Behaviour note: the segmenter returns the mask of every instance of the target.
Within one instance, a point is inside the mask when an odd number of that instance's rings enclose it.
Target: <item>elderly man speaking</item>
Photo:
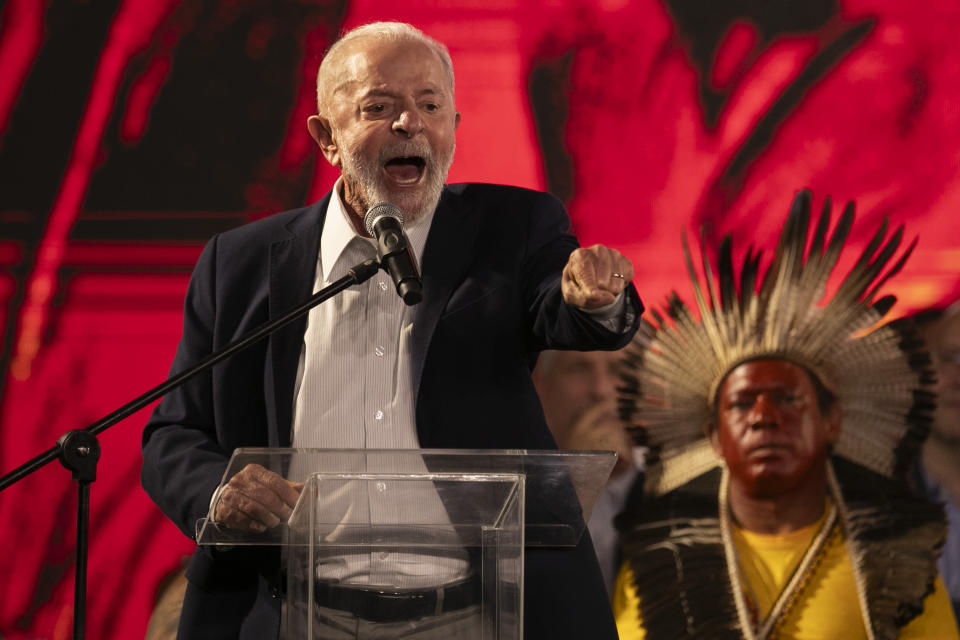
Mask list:
[[[247,467],[214,496],[232,450],[246,446],[350,448],[554,448],[529,372],[541,349],[616,349],[625,345],[636,330],[642,308],[632,284],[632,266],[620,253],[600,245],[579,250],[561,203],[548,195],[518,188],[476,184],[445,185],[460,117],[455,105],[453,68],[446,48],[409,25],[378,22],[349,32],[329,50],[318,72],[318,112],[307,125],[326,159],[343,173],[330,193],[313,205],[273,216],[220,235],[209,241],[196,266],[187,295],[183,334],[172,369],[179,371],[261,323],[288,310],[360,262],[377,256],[376,244],[362,223],[367,210],[385,201],[398,207],[405,221],[412,268],[422,271],[422,302],[405,307],[385,272],[316,308],[304,319],[165,397],[147,425],[143,439],[143,486],[187,536],[211,506],[220,525],[254,532],[276,525],[289,514],[299,489],[260,467]],[[282,604],[276,554],[261,550],[210,551],[198,549],[188,569],[188,586],[179,631],[181,638],[277,638]],[[616,632],[588,535],[570,550],[530,550],[526,555],[525,624],[526,638],[616,638]],[[394,637],[461,637],[456,599],[447,599],[438,611]],[[331,625],[329,637],[357,637],[364,613],[346,607]],[[354,566],[342,586],[370,583]],[[428,584],[423,588],[437,594],[446,584]]]

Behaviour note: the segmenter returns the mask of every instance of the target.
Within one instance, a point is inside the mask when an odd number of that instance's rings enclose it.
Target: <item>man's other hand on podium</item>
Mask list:
[[[214,518],[217,524],[235,529],[260,532],[278,525],[288,519],[303,487],[303,483],[291,482],[258,464],[248,464],[224,486],[216,500],[214,511]]]

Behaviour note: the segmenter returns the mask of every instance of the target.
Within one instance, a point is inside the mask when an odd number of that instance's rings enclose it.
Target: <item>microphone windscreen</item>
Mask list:
[[[366,213],[364,217],[364,225],[367,232],[371,237],[375,237],[374,226],[378,219],[385,216],[397,219],[402,226],[404,219],[403,214],[400,208],[394,204],[389,202],[381,202],[372,206]]]

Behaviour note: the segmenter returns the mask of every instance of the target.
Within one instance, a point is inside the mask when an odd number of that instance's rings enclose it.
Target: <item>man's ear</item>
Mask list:
[[[316,142],[327,161],[334,167],[340,167],[340,154],[339,147],[334,138],[331,126],[328,119],[320,115],[314,115],[309,117],[307,122],[308,130],[311,136]]]

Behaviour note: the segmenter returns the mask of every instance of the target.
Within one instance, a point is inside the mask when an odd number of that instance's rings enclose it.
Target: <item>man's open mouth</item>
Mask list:
[[[388,177],[394,182],[401,185],[414,184],[418,182],[422,176],[425,170],[426,162],[424,158],[417,156],[401,156],[387,161],[384,166],[384,170]]]

